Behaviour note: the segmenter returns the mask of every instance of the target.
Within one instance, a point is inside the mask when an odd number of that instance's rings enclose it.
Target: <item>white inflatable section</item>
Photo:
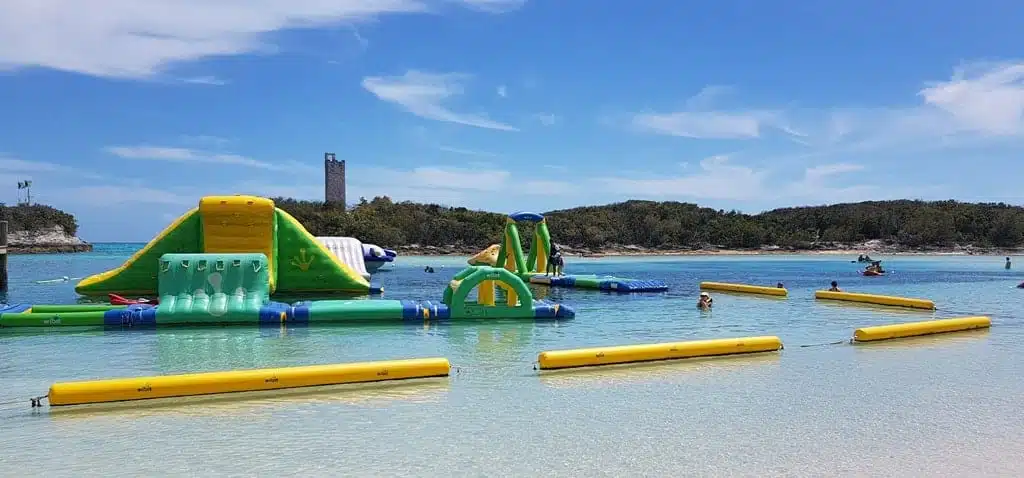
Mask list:
[[[365,264],[362,243],[358,239],[349,237],[316,237],[316,239],[341,261],[346,264],[363,277],[369,280],[370,276]]]

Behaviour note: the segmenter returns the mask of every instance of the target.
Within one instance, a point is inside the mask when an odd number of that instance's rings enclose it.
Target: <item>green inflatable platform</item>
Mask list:
[[[161,265],[160,258],[165,254],[261,254],[267,258],[265,270],[257,272],[267,275],[269,294],[295,294],[345,292],[356,293],[379,292],[379,288],[372,287],[369,282],[325,248],[293,217],[279,208],[269,199],[251,196],[209,196],[202,199],[198,207],[187,212],[118,268],[85,278],[76,285],[76,292],[83,295],[117,294],[150,296],[157,293]]]

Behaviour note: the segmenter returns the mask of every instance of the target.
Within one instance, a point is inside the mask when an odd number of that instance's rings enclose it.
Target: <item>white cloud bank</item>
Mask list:
[[[970,63],[957,68],[948,80],[929,82],[907,100],[918,104],[904,107],[845,108],[841,106],[820,110],[754,109],[716,110],[711,108],[715,100],[725,92],[721,87],[709,87],[690,99],[684,111],[664,113],[640,113],[632,115],[631,124],[634,128],[651,133],[701,139],[753,139],[763,137],[766,130],[774,129],[787,134],[791,139],[824,155],[904,146],[930,148],[981,140],[988,141],[1024,138],[1024,61]]]
[[[303,173],[313,171],[320,172],[318,168],[293,161],[286,161],[275,163],[255,159],[245,156],[231,153],[206,151],[192,148],[161,146],[140,145],[134,146],[109,146],[103,149],[106,153],[128,160],[186,162],[218,164],[262,169],[274,171],[285,171]]]
[[[0,69],[40,67],[102,77],[125,78],[148,78],[161,73],[172,65],[214,57],[273,51],[273,46],[268,44],[266,34],[283,30],[358,23],[389,15],[429,13],[450,4],[460,4],[471,9],[493,13],[507,12],[523,5],[523,0],[134,0],[2,0],[0,4]]]

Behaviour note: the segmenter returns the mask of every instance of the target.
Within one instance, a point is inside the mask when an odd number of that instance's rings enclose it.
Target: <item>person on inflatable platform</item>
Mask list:
[[[547,265],[546,275],[553,273],[556,276],[561,276],[564,265],[564,260],[561,252],[557,245],[552,242]]]
[[[831,281],[831,286],[829,290],[831,292],[841,292],[841,290],[839,289],[837,281]]]

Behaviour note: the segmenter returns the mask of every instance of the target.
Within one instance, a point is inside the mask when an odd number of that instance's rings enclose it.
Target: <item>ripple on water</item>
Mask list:
[[[838,257],[694,257],[589,260],[571,259],[570,272],[665,279],[674,289],[662,294],[619,296],[590,291],[537,289],[538,295],[576,307],[578,319],[558,324],[506,321],[445,325],[402,325],[273,329],[237,328],[187,328],[150,331],[0,334],[0,448],[17,451],[0,460],[0,475],[136,475],[143,474],[251,476],[255,474],[426,475],[444,474],[493,476],[678,473],[721,476],[808,475],[892,476],[933,474],[1008,475],[1021,466],[1015,452],[1024,446],[1019,398],[1024,395],[1019,298],[1020,273],[1003,271],[998,257],[894,258],[886,262],[894,273],[884,278],[862,278],[856,266]],[[448,356],[457,371],[448,379],[247,397],[204,397],[187,403],[50,413],[29,411],[26,398],[43,393],[52,381],[426,356]],[[788,347],[782,353],[541,373],[531,367],[542,350],[765,334],[780,336]],[[73,283],[35,284],[37,280],[84,275],[120,264],[131,248],[77,255],[12,257],[12,302],[74,303]],[[878,344],[828,344],[848,339],[856,327],[979,313],[992,315],[993,330]],[[393,269],[376,275],[390,298],[436,299],[451,276],[463,266],[460,258],[402,258]],[[813,292],[833,279],[847,290],[930,298],[940,306],[935,313],[814,301]],[[701,313],[694,306],[698,282],[704,280],[787,285],[791,297],[782,299],[715,293],[715,310]],[[421,272],[426,264],[435,265],[436,275]]]

